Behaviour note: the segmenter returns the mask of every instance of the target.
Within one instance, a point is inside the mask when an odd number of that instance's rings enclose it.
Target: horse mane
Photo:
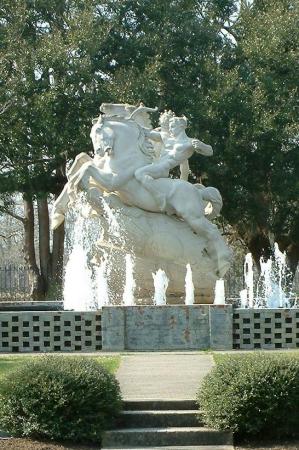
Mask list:
[[[126,124],[130,126],[134,126],[138,131],[138,138],[137,140],[138,150],[146,156],[149,160],[149,162],[153,162],[153,156],[151,151],[150,153],[150,146],[145,144],[149,141],[145,134],[146,129],[140,125],[133,119],[129,117],[117,116],[118,115],[113,116],[109,116],[101,115],[97,120],[102,128],[107,122],[112,121]]]

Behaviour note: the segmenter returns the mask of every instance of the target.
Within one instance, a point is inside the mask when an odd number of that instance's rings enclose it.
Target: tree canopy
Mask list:
[[[242,8],[232,29],[235,39],[235,45],[231,45],[224,52],[218,67],[217,88],[211,92],[212,101],[210,116],[213,124],[211,131],[215,144],[215,158],[209,166],[210,182],[218,185],[224,197],[224,208],[223,213],[228,222],[236,228],[257,260],[260,256],[269,254],[271,241],[276,240],[282,250],[286,250],[295,271],[299,255],[299,222],[298,211],[299,185],[299,136],[298,107],[299,15],[298,2],[286,1],[266,0],[253,2],[249,7]]]
[[[195,177],[206,178],[206,182],[219,188],[224,198],[223,216],[236,230],[257,258],[269,250],[269,241],[274,238],[287,250],[295,267],[298,261],[298,217],[295,212],[298,195],[298,66],[298,3],[294,0],[254,0],[250,2],[231,0],[52,0],[21,0],[14,2],[3,0],[0,11],[0,193],[21,192],[28,203],[36,198],[46,200],[50,193],[57,195],[65,181],[65,166],[78,152],[91,151],[89,135],[91,119],[98,115],[101,102],[126,102],[135,104],[142,100],[146,105],[172,109],[178,114],[186,113],[191,125],[189,134],[213,145],[215,153],[213,158],[192,157],[191,167]],[[45,204],[41,214],[46,214]]]

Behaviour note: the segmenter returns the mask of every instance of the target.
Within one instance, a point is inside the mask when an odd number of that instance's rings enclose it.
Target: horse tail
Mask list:
[[[195,184],[194,186],[200,191],[201,197],[207,204],[205,210],[205,216],[209,219],[211,220],[218,216],[222,208],[223,204],[222,198],[220,193],[217,188],[211,187],[206,187],[201,184]]]

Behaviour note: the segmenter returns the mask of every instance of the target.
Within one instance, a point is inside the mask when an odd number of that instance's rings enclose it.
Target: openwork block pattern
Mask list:
[[[297,309],[235,309],[233,315],[233,348],[238,349],[258,349],[299,348],[299,310]]]
[[[0,313],[0,352],[39,352],[80,351],[84,352],[102,350],[101,312],[83,312],[63,311],[61,312],[16,312]]]

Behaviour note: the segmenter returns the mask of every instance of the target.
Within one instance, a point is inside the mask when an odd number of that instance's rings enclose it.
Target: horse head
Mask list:
[[[106,152],[110,157],[112,155],[113,151],[114,137],[114,133],[111,127],[105,125],[102,116],[97,119],[93,119],[93,124],[90,135],[93,144],[94,150],[95,155],[97,155],[101,157],[105,156]]]
[[[121,155],[135,153],[143,158],[146,164],[147,163],[151,162],[153,158],[151,147],[145,133],[146,129],[136,122],[133,118],[117,117],[111,117],[102,115],[98,118],[93,120],[93,123],[90,135],[93,144],[95,155],[102,157],[106,155],[115,158]]]

